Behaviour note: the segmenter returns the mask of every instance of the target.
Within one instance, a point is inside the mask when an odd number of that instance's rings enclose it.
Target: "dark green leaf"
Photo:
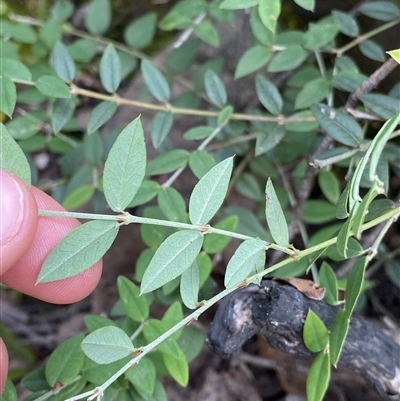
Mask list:
[[[306,49],[313,50],[317,50],[329,44],[335,38],[339,31],[339,25],[329,20],[324,19],[317,23],[318,24],[311,25],[307,32],[306,32],[303,40],[303,44]]]
[[[180,348],[179,350],[179,355],[175,358],[168,354],[163,353],[163,360],[168,371],[175,380],[182,386],[186,386],[188,382],[189,378],[189,369],[185,354],[183,352]]]
[[[41,125],[40,121],[32,117],[32,116],[28,114],[26,115],[20,115],[7,122],[5,126],[10,134],[14,139],[19,140],[27,139],[35,135],[40,131]]]
[[[91,0],[91,1],[87,10],[85,21],[85,25],[89,32],[95,35],[100,35],[105,33],[109,29],[111,22],[111,4],[109,0]]]
[[[266,28],[261,20],[257,7],[253,7],[251,11],[250,24],[252,32],[254,36],[259,42],[265,46],[271,46],[274,42],[274,34],[270,30]]]
[[[302,64],[307,57],[307,53],[302,46],[296,44],[294,45],[290,45],[282,51],[276,53],[274,57],[268,67],[268,72],[277,72],[288,71],[293,69]]]
[[[340,27],[340,31],[344,34],[351,37],[356,37],[359,33],[359,28],[358,24],[356,20],[353,16],[348,13],[343,12],[334,10],[332,13],[333,17],[336,22]]]
[[[334,220],[336,216],[336,207],[330,203],[322,200],[316,200],[312,199],[307,201],[306,201],[303,213],[303,221],[310,224],[320,224],[328,222]]]
[[[318,175],[318,182],[322,192],[327,199],[333,204],[336,205],[338,202],[340,195],[340,184],[338,179],[335,174],[331,171],[325,170],[321,170]]]
[[[96,132],[91,135],[86,135],[84,138],[84,148],[85,156],[90,165],[95,166],[101,162],[104,151],[103,144],[102,140],[98,132]]]
[[[278,90],[274,84],[261,75],[256,76],[256,89],[257,95],[260,101],[265,108],[271,113],[275,115],[279,115],[282,111],[283,103],[282,98]]]
[[[17,143],[12,137],[4,125],[0,122],[0,168],[4,169],[13,173],[18,176],[29,186],[31,185],[31,171],[29,163],[25,155]]]
[[[94,108],[90,114],[87,126],[87,132],[89,135],[96,131],[108,121],[110,120],[117,110],[118,105],[114,102],[107,101],[103,101]]]
[[[328,135],[337,141],[349,146],[358,147],[363,138],[363,133],[362,129],[352,116],[350,116],[341,111],[336,110],[324,104],[311,105],[311,110],[318,122]]]
[[[272,51],[263,45],[256,45],[246,50],[239,60],[235,72],[235,79],[243,77],[259,69],[265,65],[270,59],[272,55]]]
[[[141,293],[146,293],[154,290],[158,288],[182,274],[193,263],[203,244],[203,237],[200,232],[185,230],[173,234],[164,241],[158,249],[145,272],[141,285]]]
[[[397,260],[388,260],[385,264],[385,272],[386,274],[392,282],[394,284],[400,289],[400,262]]]
[[[156,114],[152,122],[151,129],[151,138],[154,148],[158,149],[159,147],[164,141],[168,135],[168,134],[171,129],[173,122],[173,115],[169,112],[165,112],[161,111]]]
[[[199,49],[202,42],[198,39],[194,39],[186,42],[178,48],[173,50],[169,55],[167,59],[167,64],[169,69],[176,73],[182,73],[186,71],[192,64],[196,57]]]
[[[312,364],[308,373],[306,385],[307,401],[322,401],[328,387],[330,376],[330,359],[328,353],[320,353],[315,359]]]
[[[220,252],[228,245],[232,238],[228,236],[225,236],[217,234],[206,234],[204,242],[204,250],[210,254],[214,254]],[[238,217],[235,215],[231,215],[221,220],[213,226],[216,228],[222,230],[234,232],[238,224]]]
[[[59,78],[54,76],[44,75],[39,78],[36,82],[36,88],[43,94],[50,97],[59,98],[70,98],[71,96],[68,86]]]
[[[62,129],[68,122],[72,117],[74,113],[76,105],[74,99],[70,98],[64,99],[59,98],[54,102],[51,117],[53,129],[56,134],[62,130]]]
[[[5,58],[3,55],[1,58],[1,69],[0,74],[3,76],[8,76],[11,80],[26,81],[31,81],[32,77],[31,73],[27,67],[21,62],[17,60],[14,60],[10,58]]]
[[[231,9],[229,10],[238,9],[243,9],[248,8],[254,6],[258,4],[259,0],[223,0],[219,7],[222,9]]]
[[[213,168],[216,164],[214,157],[208,152],[203,150],[197,150],[190,154],[189,162],[189,166],[194,175],[199,179],[200,179]]]
[[[141,69],[144,81],[147,87],[151,93],[155,98],[161,102],[167,102],[170,96],[170,91],[169,86],[167,81],[162,74],[150,61],[146,60],[142,60],[141,65]]]
[[[190,219],[193,224],[207,224],[220,208],[225,198],[233,166],[233,156],[219,163],[203,176],[193,189],[189,203],[189,213]]]
[[[235,186],[236,190],[242,195],[250,199],[257,201],[263,201],[264,195],[260,187],[259,183],[254,177],[254,176],[248,173],[243,173],[238,179]]]
[[[167,324],[159,320],[153,319],[149,319],[146,323],[143,329],[144,336],[148,342],[152,342],[165,333],[168,329]],[[171,338],[167,338],[166,340],[160,343],[156,348],[164,354],[167,354],[174,358],[178,358],[181,351],[176,341]]]
[[[277,21],[281,11],[281,0],[259,0],[258,9],[261,20],[266,28],[270,30],[271,32],[275,32],[276,28]]]
[[[153,12],[150,12],[136,19],[130,24],[126,28],[124,32],[124,39],[127,44],[136,49],[140,49],[144,48],[150,44],[154,37],[156,30],[157,18],[157,14]]]
[[[265,209],[266,217],[269,229],[274,240],[278,245],[285,247],[289,247],[289,235],[287,223],[281,206],[272,183],[270,177],[267,182],[265,193],[266,195],[266,207]]]
[[[144,178],[146,166],[146,151],[143,130],[139,116],[129,124],[119,135],[109,153],[104,169],[104,191],[106,199],[112,210],[120,212],[124,210],[132,200],[136,194]]]
[[[324,298],[325,302],[331,305],[336,305],[338,302],[338,285],[335,273],[329,264],[325,262],[323,262],[319,272],[320,286],[325,288],[326,290]]]
[[[68,384],[79,374],[84,362],[84,355],[80,347],[80,345],[84,338],[84,334],[78,334],[61,343],[51,354],[46,364],[45,376],[48,383],[51,387],[54,387],[56,383],[64,385]]]
[[[372,2],[363,3],[360,8],[359,11],[363,14],[371,18],[383,21],[389,21],[399,17],[400,15],[400,9],[396,4],[389,1],[374,1]]]
[[[328,333],[327,329],[325,325],[316,313],[309,309],[304,325],[303,332],[303,336],[304,342],[306,346],[310,351],[315,352],[319,352],[325,349],[328,344]]]
[[[158,203],[161,210],[164,214],[170,221],[185,222],[187,221],[186,212],[186,205],[184,200],[181,194],[175,189],[171,187],[168,187],[160,190],[158,194]]]
[[[368,39],[359,44],[359,48],[362,54],[368,58],[369,58],[376,61],[383,62],[385,61],[386,57],[383,48],[378,44],[372,40]]]
[[[16,101],[16,88],[14,83],[8,76],[2,75],[4,76],[0,76],[0,111],[7,115],[7,116],[11,118],[15,107]]]
[[[190,129],[184,133],[183,137],[187,140],[194,140],[203,139],[207,137],[213,133],[214,130],[215,129],[209,126],[204,126],[200,125]]]
[[[332,325],[331,330],[329,341],[330,345],[329,353],[330,353],[331,362],[335,367],[337,366],[344,343],[346,337],[349,329],[349,320],[347,315],[344,309],[338,312],[334,320]]]
[[[132,320],[140,322],[144,321],[148,317],[149,313],[149,305],[147,300],[144,296],[140,296],[140,291],[138,287],[131,281],[127,278],[123,276],[119,276],[117,281],[118,289],[119,294],[121,302],[127,314]]]
[[[345,297],[345,311],[347,318],[350,318],[360,294],[363,285],[364,279],[365,270],[368,263],[368,256],[363,256],[355,263],[350,272],[347,279]]]
[[[16,389],[10,378],[8,378],[5,384],[5,386],[2,394],[0,397],[0,401],[17,401],[18,398]]]
[[[140,205],[144,204],[148,202],[154,198],[157,195],[161,188],[160,184],[157,182],[149,180],[144,180],[138,190],[136,194],[132,200],[127,207],[131,208]]]
[[[361,94],[359,97],[366,107],[379,116],[386,120],[392,118],[396,112],[398,112],[400,106],[399,104],[399,100],[392,98],[393,97],[377,94]]]
[[[101,258],[110,247],[114,240],[118,232],[118,226],[116,222],[95,220],[84,224],[75,229],[66,235],[46,259],[39,274],[37,281],[39,283],[55,281],[65,278],[74,276],[89,268]]]
[[[175,149],[173,150],[164,152],[148,163],[146,171],[146,175],[156,175],[168,173],[172,172],[186,165],[188,161],[190,154],[189,152],[183,149]]]
[[[70,83],[74,79],[75,73],[75,64],[65,45],[59,40],[55,45],[52,52],[51,57],[51,61],[54,68],[58,76],[65,82]]]
[[[106,48],[102,56],[100,63],[100,70],[99,68],[100,75],[100,79],[103,86],[108,92],[113,93],[117,90],[120,84],[121,80],[121,64],[119,56],[113,45],[109,44]]]
[[[211,22],[207,20],[202,20],[199,24],[195,25],[194,30],[194,32],[198,38],[211,45],[215,47],[219,47],[220,43],[220,41],[219,34],[217,30]]]
[[[295,0],[295,3],[299,5],[301,7],[309,11],[314,11],[315,5],[315,0]]]
[[[77,209],[88,202],[93,196],[95,188],[94,189],[93,185],[86,184],[79,186],[70,192],[66,197],[62,203],[63,207],[68,210],[72,211]]]
[[[312,104],[320,101],[327,97],[331,89],[331,85],[329,81],[323,78],[318,78],[307,83],[300,91],[297,96],[295,100],[295,108],[298,109],[306,108]]]
[[[149,397],[153,394],[156,377],[156,369],[153,363],[149,358],[143,357],[140,361],[138,365],[136,365],[130,369],[125,373],[125,377],[132,383],[135,388],[141,395],[145,395]]]
[[[216,73],[211,70],[208,70],[205,75],[205,82],[204,82],[206,93],[211,102],[218,107],[221,108],[226,104],[227,100],[227,96],[225,88],[223,83]]]
[[[89,334],[81,343],[81,347],[86,356],[98,364],[109,364],[125,357],[133,354],[134,350],[133,344],[125,332],[120,328],[112,326],[108,326],[99,329]]]

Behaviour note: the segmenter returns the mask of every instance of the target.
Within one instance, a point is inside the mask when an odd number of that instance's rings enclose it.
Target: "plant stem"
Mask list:
[[[244,284],[242,283],[232,288],[227,288],[207,301],[203,301],[201,306],[196,310],[152,342],[140,349],[141,353],[133,358],[110,378],[100,386],[95,389],[67,399],[66,401],[76,401],[88,397],[88,401],[92,401],[97,397],[101,396],[108,387],[128,370],[138,364],[141,358],[150,352],[157,346],[181,328],[190,324],[193,320],[197,320],[200,315],[220,300]],[[297,260],[322,250],[336,243],[338,237],[334,237],[321,243],[297,253],[296,256]],[[400,215],[400,207],[398,207],[369,222],[362,225],[361,231],[364,231],[376,225],[389,219],[394,219]],[[286,259],[265,270],[250,277],[244,281],[248,284],[257,281],[267,274],[293,261],[292,257]]]
[[[395,20],[387,22],[387,23],[380,26],[364,34],[359,36],[352,41],[350,42],[346,45],[338,49],[336,49],[332,52],[335,53],[339,57],[349,50],[365,40],[370,38],[394,26],[400,22],[400,19],[395,19]]]

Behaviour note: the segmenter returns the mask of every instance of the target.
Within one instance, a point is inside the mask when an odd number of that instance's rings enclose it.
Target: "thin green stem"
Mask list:
[[[101,396],[108,387],[128,370],[138,364],[143,357],[181,328],[189,324],[194,320],[197,320],[200,315],[220,300],[244,284],[240,283],[239,285],[224,290],[210,299],[202,302],[200,307],[155,340],[139,350],[141,352],[135,356],[103,384],[88,392],[70,398],[65,401],[76,401],[88,397],[88,401],[92,401],[97,397]],[[296,255],[297,260],[327,248],[337,242],[337,237],[335,237],[302,251],[298,251]],[[293,258],[287,258],[269,268],[246,279],[246,283],[258,282],[264,276],[292,262]],[[389,219],[394,219],[400,215],[400,207],[398,207],[363,225],[361,230],[364,231],[376,225]]]
[[[337,54],[339,57],[349,50],[365,40],[370,38],[394,26],[400,22],[400,19],[396,19],[388,22],[364,34],[359,36],[352,41],[350,42],[346,45],[340,48],[333,51],[333,53]]]
[[[310,164],[312,167],[321,169],[322,168],[333,164],[346,159],[352,156],[360,151],[362,149],[357,148],[343,153],[339,155],[335,156],[325,159],[322,160],[316,159],[312,162]]]
[[[130,340],[133,342],[140,334],[143,330],[144,327],[146,323],[146,321],[142,321],[139,326],[135,331],[130,337]]]

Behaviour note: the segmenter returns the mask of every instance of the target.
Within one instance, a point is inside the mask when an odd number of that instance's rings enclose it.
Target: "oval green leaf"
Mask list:
[[[181,277],[180,288],[180,292],[182,300],[185,306],[190,309],[196,309],[198,305],[198,300],[199,286],[200,280],[199,267],[197,261],[194,261],[190,267],[183,273]]]
[[[118,290],[121,302],[127,314],[132,320],[140,322],[144,321],[148,317],[149,313],[149,305],[147,300],[144,296],[140,296],[140,291],[138,287],[131,281],[127,278],[123,276],[119,276],[117,280]]]
[[[7,116],[11,118],[15,107],[16,101],[16,87],[13,81],[7,76],[0,76],[0,111],[7,115]]]
[[[90,114],[87,126],[87,131],[89,135],[91,134],[105,124],[114,115],[117,110],[118,105],[114,102],[107,101],[103,101],[94,108]]]
[[[307,401],[322,401],[328,387],[329,382],[330,378],[330,359],[328,353],[320,353],[315,359],[312,364],[309,371],[307,379],[306,384]]]
[[[256,92],[259,99],[262,104],[271,114],[276,115],[280,115],[283,105],[283,101],[281,96],[278,90],[274,84],[261,75],[256,76]]]
[[[211,70],[207,70],[204,77],[205,81],[204,82],[206,93],[211,102],[217,107],[222,108],[226,104],[227,100],[227,96],[225,88],[223,82],[215,72]]]
[[[309,310],[306,318],[303,330],[303,339],[306,346],[310,351],[315,352],[319,352],[325,349],[328,343],[329,338],[327,329],[325,325],[319,317],[311,310]]]
[[[74,79],[75,73],[75,64],[65,45],[61,41],[57,41],[53,49],[51,56],[51,61],[54,68],[58,76],[65,82],[70,83]]]
[[[108,92],[113,93],[117,90],[120,84],[121,80],[121,62],[118,54],[113,45],[109,44],[106,48],[102,56],[100,63],[100,70],[99,68],[100,75],[100,79],[103,86]]]
[[[142,60],[141,65],[141,70],[145,84],[151,93],[155,98],[161,102],[167,102],[170,96],[170,91],[168,83],[161,72],[148,60]]]
[[[59,98],[70,98],[71,96],[68,86],[59,78],[54,76],[44,75],[38,79],[35,83],[38,90],[43,94],[50,97]]]

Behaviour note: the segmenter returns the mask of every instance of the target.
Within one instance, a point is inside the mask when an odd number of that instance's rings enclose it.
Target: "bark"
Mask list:
[[[310,299],[291,286],[265,279],[260,286],[252,285],[233,293],[222,301],[218,309],[208,335],[208,341],[211,349],[220,354],[227,356],[235,352],[250,338],[257,333],[263,336],[272,346],[285,352],[308,358],[314,355],[305,347],[302,336],[304,322],[309,309],[313,310],[321,319],[329,329],[340,306],[334,307],[323,302]],[[379,327],[359,315],[353,315],[349,331],[337,369],[343,367],[357,373],[368,382],[370,386],[386,400],[400,400],[400,346]]]

